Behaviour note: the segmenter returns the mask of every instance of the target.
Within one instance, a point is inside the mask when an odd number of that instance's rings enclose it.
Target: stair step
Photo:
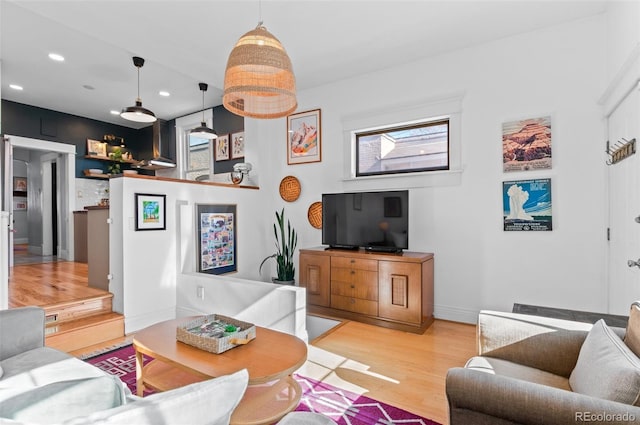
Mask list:
[[[118,313],[109,312],[96,314],[64,322],[50,323],[45,326],[45,345],[49,347],[69,352],[124,336],[124,316]]]
[[[113,294],[106,292],[104,294],[88,298],[69,301],[44,306],[46,321],[47,324],[60,323],[71,321],[101,313],[107,313],[112,311],[112,302]]]

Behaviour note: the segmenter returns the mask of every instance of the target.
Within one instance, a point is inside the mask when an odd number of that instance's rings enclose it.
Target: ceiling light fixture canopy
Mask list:
[[[131,121],[147,123],[151,123],[157,120],[153,112],[143,107],[140,95],[140,69],[144,64],[144,59],[140,57],[133,57],[134,66],[136,66],[138,70],[138,94],[134,105],[123,109],[120,115],[123,118]]]
[[[200,126],[191,130],[189,135],[196,137],[204,139],[212,140],[218,137],[214,130],[207,127],[204,116],[204,94],[208,88],[207,83],[199,83],[199,88],[202,92],[202,120]]]
[[[289,115],[297,108],[296,89],[296,83],[290,59],[280,41],[274,36],[259,22],[258,26],[241,37],[234,47],[229,56],[225,73],[223,100],[224,107],[231,112],[240,116],[265,119],[279,118]]]

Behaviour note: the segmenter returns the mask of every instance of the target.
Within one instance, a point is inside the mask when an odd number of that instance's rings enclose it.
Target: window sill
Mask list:
[[[343,181],[345,190],[372,190],[420,188],[439,186],[453,186],[460,185],[463,171],[461,168],[457,170],[435,171],[421,173],[372,176],[344,178]]]

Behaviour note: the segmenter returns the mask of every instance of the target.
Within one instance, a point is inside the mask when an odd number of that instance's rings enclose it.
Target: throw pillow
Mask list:
[[[126,403],[126,395],[125,386],[119,378],[109,375],[104,376],[56,382],[32,388],[6,388],[2,390],[3,398],[0,402],[0,424],[5,419],[9,419],[40,424],[50,424],[59,423],[72,418],[89,415],[98,410],[104,410],[120,406]]]
[[[138,401],[130,402],[123,406],[98,412],[87,416],[66,421],[62,425],[87,425],[91,424],[116,425],[147,425],[170,424],[209,425],[228,425],[231,415],[243,396],[248,383],[248,371],[244,369],[233,374],[192,384],[169,391],[153,394]]]
[[[636,356],[640,357],[640,302],[636,301],[631,306],[628,323],[624,340],[625,344],[636,354]]]
[[[574,392],[631,405],[640,405],[640,360],[606,324],[602,318],[593,327],[587,336],[581,348],[576,365],[570,376],[569,381],[571,387]]]

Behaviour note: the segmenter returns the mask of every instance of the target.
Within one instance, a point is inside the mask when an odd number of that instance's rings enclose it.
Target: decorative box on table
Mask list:
[[[192,321],[182,324],[177,327],[176,338],[179,341],[203,350],[218,354],[240,345],[244,345],[256,337],[256,330],[255,325],[222,315],[214,314],[200,317]],[[233,332],[227,332],[223,331],[230,325],[234,326],[238,329]]]

